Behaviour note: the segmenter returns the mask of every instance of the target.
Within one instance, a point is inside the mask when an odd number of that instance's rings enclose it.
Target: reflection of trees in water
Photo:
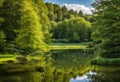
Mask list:
[[[120,78],[119,77],[120,71],[120,67],[99,67],[101,66],[97,67],[96,73],[97,71],[98,73],[98,74],[91,77],[89,78],[92,78],[92,82],[119,82]]]
[[[69,82],[71,78],[76,78],[78,74],[78,76],[82,76],[87,72],[90,70],[93,70],[97,72],[99,74],[95,75],[89,76],[87,77],[92,79],[92,82],[118,82],[119,80],[120,69],[116,68],[118,69],[113,68],[92,66],[88,65],[91,63],[87,63],[90,61],[88,60],[92,58],[92,55],[88,54],[87,53],[89,52],[78,51],[74,51],[74,53],[71,49],[71,51],[68,51],[58,52],[52,55],[53,58],[55,58],[51,61],[53,61],[53,65],[50,60],[48,56],[48,60],[46,57],[46,65],[44,67],[44,71],[42,72],[38,71],[28,72],[11,73],[2,75],[0,72],[0,82]],[[37,61],[33,61],[30,63],[35,63],[39,61]],[[40,62],[44,62],[42,61],[40,61]],[[40,64],[35,64],[38,65]],[[9,65],[8,67],[10,67]]]
[[[74,53],[71,49],[70,51],[62,51],[61,53],[61,50],[58,54],[58,51],[56,54],[58,55],[53,54],[52,57],[53,55],[55,59],[53,59],[53,62],[54,66],[52,65],[50,57],[47,57],[51,55],[44,55],[46,56],[45,59],[46,57],[45,62],[44,70],[43,72],[37,71],[31,72],[27,71],[29,72],[16,73],[12,75],[10,74],[6,76],[5,74],[5,76],[3,75],[1,79],[1,82],[69,82],[70,80],[70,78],[75,77],[79,74],[82,74],[78,71],[80,70],[76,71],[76,68],[78,68],[81,62],[84,63],[85,64],[83,61],[86,55],[83,50],[79,50],[75,52]],[[37,63],[41,63],[40,62],[44,63],[44,61],[42,60],[36,60],[36,57],[35,57],[31,59],[31,63],[30,61],[28,66],[25,67],[28,68],[28,67],[35,68],[33,67],[37,65],[41,65]],[[56,64],[58,64],[60,68],[56,67],[55,63]],[[84,56],[82,56],[80,55],[82,54],[83,52]],[[85,60],[87,63],[88,58]],[[38,66],[37,66],[37,70],[39,69]],[[80,63],[79,61],[81,60],[81,61]],[[18,67],[20,67],[19,64]],[[81,56],[81,58],[79,57]],[[9,65],[8,67],[10,67]],[[22,66],[24,67],[26,66]],[[28,70],[30,70],[29,68]],[[61,64],[62,63],[64,64]],[[14,68],[14,65],[13,66]]]
[[[64,69],[68,69],[69,66],[69,70],[71,68],[74,70],[78,69],[82,67],[90,64],[90,61],[93,56],[92,54],[93,54],[90,50],[86,50],[80,49],[82,50],[68,50],[54,51],[53,52],[52,59],[53,57],[54,62],[53,62],[55,66],[56,67],[62,69],[60,68]]]
[[[6,76],[7,75],[2,76],[2,78],[0,78],[1,80],[1,82],[69,82],[70,78],[74,77],[73,76],[73,73],[69,72],[66,72],[66,73],[58,69],[53,69],[55,68],[51,69],[50,69],[43,73],[37,72],[33,72],[21,73],[17,73],[13,75],[10,74]]]
[[[36,72],[32,72],[19,74],[9,75],[2,76],[0,79],[0,82],[69,82],[71,78],[74,78],[72,77],[76,78],[75,74],[74,74],[70,72],[66,72],[66,73],[57,69],[54,69],[54,71],[50,70],[49,71],[49,72],[44,73]],[[112,73],[110,77],[110,75],[107,75],[109,74],[105,72],[101,73],[103,72],[99,73],[96,75],[88,75],[88,79],[92,79],[92,82],[119,82],[119,75],[118,77],[115,72],[115,75],[114,72],[112,76]]]

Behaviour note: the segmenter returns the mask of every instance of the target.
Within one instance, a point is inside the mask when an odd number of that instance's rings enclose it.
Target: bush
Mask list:
[[[112,58],[114,59],[110,58],[100,58],[96,59],[93,59],[91,62],[91,64],[97,65],[101,65],[114,66],[120,66],[120,58]]]

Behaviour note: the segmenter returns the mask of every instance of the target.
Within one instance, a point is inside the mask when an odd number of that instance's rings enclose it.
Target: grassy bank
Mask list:
[[[87,47],[88,45],[94,43],[92,42],[83,42],[81,43],[51,43],[50,46],[51,49],[54,50],[68,49],[87,49]]]
[[[12,61],[16,60],[17,55],[6,54],[2,55],[4,54],[0,54],[0,64],[3,64],[7,62],[5,61],[14,60]]]
[[[10,60],[12,62],[13,60],[13,63],[21,63],[22,61],[23,56],[21,55],[15,55],[7,54],[4,54],[0,55],[0,64],[4,64],[9,63]],[[45,58],[41,56],[27,56],[25,57],[26,61],[26,62],[30,62],[32,60],[36,60],[37,61],[38,60],[43,61]],[[18,60],[18,58],[19,58],[19,59]],[[24,59],[23,58],[23,60],[24,60]]]
[[[15,55],[7,54],[4,54],[0,55],[0,64],[1,68],[0,69],[0,73],[11,73],[22,72],[26,72],[35,71],[36,70],[40,72],[44,70],[40,70],[45,66],[46,60],[45,62],[45,57],[37,55],[38,56],[26,56],[25,58],[21,55]]]
[[[91,62],[92,64],[97,65],[110,66],[120,66],[120,58],[95,58],[97,59],[93,59]]]

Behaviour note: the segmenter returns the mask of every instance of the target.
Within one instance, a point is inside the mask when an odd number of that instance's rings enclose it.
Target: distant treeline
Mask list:
[[[68,10],[65,5],[63,6],[62,7],[56,4],[48,3],[49,2],[45,3],[47,7],[49,12],[48,15],[49,18],[51,22],[50,21],[51,25],[51,29],[50,32],[52,35],[52,37],[53,41],[62,42],[78,42],[87,41],[91,41],[91,26],[90,22],[93,22],[93,19],[91,15],[82,14],[84,13],[80,10],[79,12],[75,11],[72,9]]]

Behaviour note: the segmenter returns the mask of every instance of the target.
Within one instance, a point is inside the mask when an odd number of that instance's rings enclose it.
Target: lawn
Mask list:
[[[83,42],[81,43],[51,43],[50,46],[51,49],[54,50],[67,49],[87,49],[87,47],[88,45],[94,43],[92,42]]]

